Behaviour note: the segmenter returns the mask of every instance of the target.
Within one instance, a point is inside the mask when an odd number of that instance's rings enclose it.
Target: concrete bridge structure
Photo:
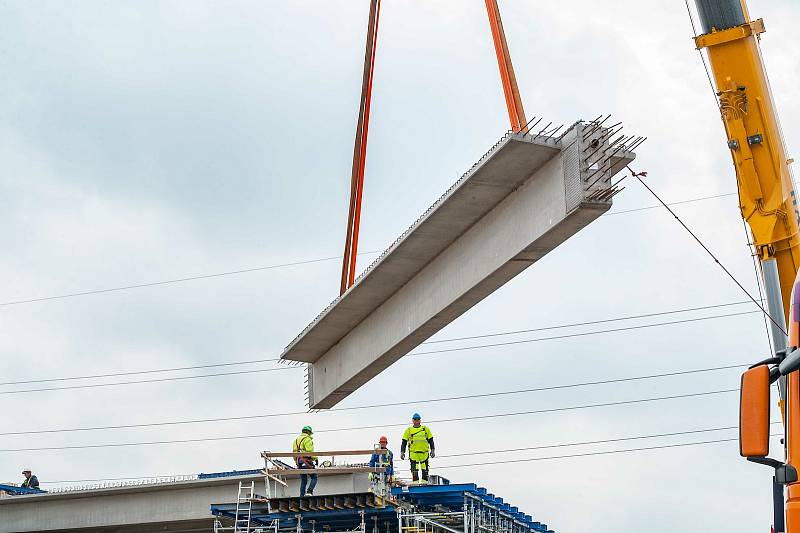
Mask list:
[[[148,533],[155,532],[184,533],[213,531],[213,518],[210,510],[212,505],[236,501],[240,481],[255,481],[256,494],[265,494],[264,475],[254,470],[244,475],[216,474],[200,475],[195,479],[179,481],[106,487],[102,488],[0,497],[0,533],[15,533],[41,531],[55,532],[132,533]],[[342,474],[329,476],[321,476],[315,492],[320,495],[363,492],[370,486],[366,475]],[[298,479],[288,479],[285,495],[299,494]]]

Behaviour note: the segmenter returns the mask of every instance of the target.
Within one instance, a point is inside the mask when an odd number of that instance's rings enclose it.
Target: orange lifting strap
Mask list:
[[[369,118],[379,15],[380,9],[380,0],[371,0],[368,25],[360,107],[355,142],[351,179],[351,190],[347,230],[344,252],[340,291],[340,296],[354,283],[359,232],[366,152],[368,134]]]
[[[485,0],[491,30],[499,67],[502,84],[512,129],[514,132],[527,131],[527,123],[506,39],[498,7],[497,0]]]
[[[378,24],[380,9],[380,0],[370,0],[370,6],[360,106],[355,142],[351,178],[351,189],[348,219],[340,288],[340,295],[353,285],[355,277],[364,177],[371,97],[376,49]],[[485,0],[504,93],[512,129],[514,132],[527,131],[527,123],[496,0]]]

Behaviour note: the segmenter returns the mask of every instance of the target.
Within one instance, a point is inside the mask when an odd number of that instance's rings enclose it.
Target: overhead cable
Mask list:
[[[702,310],[746,304],[752,303],[749,301],[740,301],[713,305],[681,308],[667,311],[625,316],[591,321],[561,324],[532,329],[491,333],[467,337],[453,338],[423,342],[422,345],[458,341],[472,339],[558,329],[637,319]],[[277,362],[281,358],[273,357],[263,359],[249,360],[179,367],[110,373],[82,375],[56,378],[34,379],[0,382],[0,386],[78,380],[106,378],[146,374],[211,368]]]
[[[33,298],[0,302],[0,307],[26,304],[54,300],[121,291],[172,284],[204,279],[214,278],[289,267],[324,262],[341,259],[341,256],[326,257],[292,262],[221,272],[202,275],[184,277],[165,280],[107,288],[90,290]],[[380,251],[360,252],[358,255],[368,255],[380,253]]]
[[[591,441],[572,442],[549,445],[510,449],[502,449],[466,452],[444,455],[437,455],[438,458],[465,456],[543,449],[579,446],[602,443],[620,442],[634,440],[703,433],[737,429],[737,426],[727,426],[729,427],[711,428],[667,433],[615,438]],[[65,480],[41,480],[40,483],[55,484],[96,482],[140,480],[190,476],[192,474],[178,474],[166,476],[159,475],[85,479]],[[729,442],[739,439],[716,439],[702,442],[705,443]],[[467,465],[449,465],[440,466],[436,468],[454,468]],[[496,463],[493,461],[478,463],[481,465]],[[694,445],[700,443],[682,443],[679,445]],[[616,453],[621,453],[626,450],[617,450]],[[638,447],[629,451],[639,451]],[[773,434],[772,437],[779,436],[782,434]],[[781,422],[773,422],[770,424],[778,424]],[[547,458],[534,458],[543,460]],[[560,456],[552,458],[560,458]]]
[[[604,407],[628,405],[678,399],[692,398],[738,392],[739,389],[725,389],[720,390],[628,400],[552,408],[512,412],[506,412],[483,415],[473,415],[466,417],[435,419],[427,422],[431,423],[441,423],[460,422],[558,412]],[[295,436],[296,431],[263,434],[240,435],[152,441],[74,445],[0,449],[0,452],[23,452],[107,448],[193,443],[249,439],[256,438]],[[394,423],[342,428],[316,430],[316,433],[323,433],[406,426],[408,423]]]
[[[605,379],[566,384],[465,395],[442,397],[346,407],[341,407],[317,412],[318,414],[329,413],[416,404],[425,404],[438,402],[453,401],[557,390],[652,379],[709,372],[748,367],[747,363],[741,364],[702,368],[628,377]],[[125,429],[168,426],[272,418],[287,416],[307,415],[308,411],[296,411],[294,412],[271,413],[174,421],[170,421],[67,428],[0,432],[0,436],[24,435],[90,431]]]
[[[520,340],[453,348],[410,353],[408,356],[414,356],[436,354],[451,352],[522,344],[545,341],[558,340],[574,337],[580,337],[601,334],[635,330],[670,325],[681,324],[723,318],[747,315],[759,313],[761,311],[747,311],[742,312],[717,315],[650,324],[633,326],[603,330],[599,330],[579,333]]]
[[[724,318],[760,313],[759,310],[726,314],[641,325],[578,333],[486,344],[409,353],[406,357],[454,352],[532,343],[578,337],[635,330]],[[106,383],[74,385],[4,391],[0,391],[0,395],[18,394],[94,388],[176,381],[234,375],[242,375],[283,370],[292,370],[304,368],[299,366],[265,369],[257,369],[186,376],[180,376]]]

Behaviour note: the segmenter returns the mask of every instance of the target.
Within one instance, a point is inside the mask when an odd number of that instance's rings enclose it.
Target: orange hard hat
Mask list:
[[[388,438],[385,436],[381,436],[379,440],[379,443],[382,444],[388,444]]]

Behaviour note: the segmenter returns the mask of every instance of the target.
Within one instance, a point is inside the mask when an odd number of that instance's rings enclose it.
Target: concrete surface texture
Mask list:
[[[125,486],[92,490],[11,497],[0,500],[0,533],[9,533],[43,531],[55,532],[80,531],[125,533],[138,533],[158,531],[175,532],[213,531],[213,520],[210,510],[211,504],[236,502],[239,481],[255,481],[255,494],[265,495],[265,477],[249,475],[134,486]],[[370,486],[366,474],[320,476],[315,494],[322,495],[363,492]],[[287,488],[281,487],[275,497],[299,495],[299,479],[287,479]]]
[[[559,138],[509,133],[500,141],[357,279],[355,284],[325,310],[285,349],[281,359],[308,363],[308,399],[310,408],[330,408],[608,210],[611,206],[611,179],[636,155],[610,143],[608,130],[578,122]]]

